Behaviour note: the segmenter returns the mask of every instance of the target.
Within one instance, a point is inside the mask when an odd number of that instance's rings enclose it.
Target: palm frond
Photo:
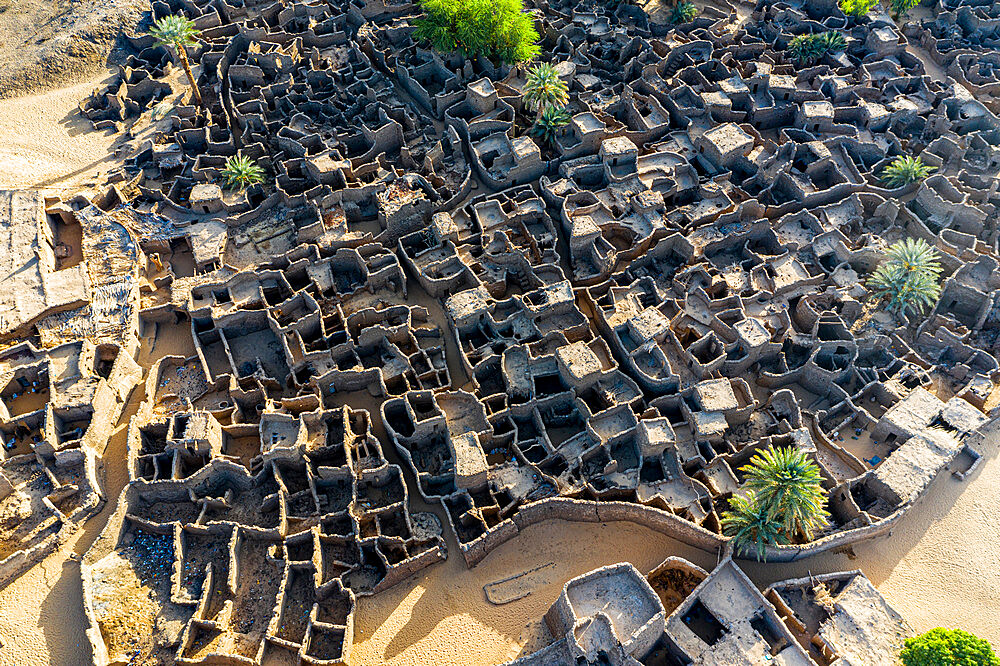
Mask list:
[[[746,476],[746,487],[753,491],[761,505],[770,511],[773,518],[781,521],[789,534],[800,534],[807,539],[811,539],[814,530],[825,525],[829,514],[825,508],[827,494],[821,485],[823,478],[817,465],[800,449],[793,447],[769,447],[752,456],[750,463],[740,469]]]
[[[261,183],[264,179],[264,170],[255,160],[240,154],[228,157],[221,172],[226,188],[242,190],[252,185]]]
[[[156,40],[156,46],[170,46],[178,49],[197,44],[197,37],[201,34],[193,21],[181,15],[167,15],[155,21],[149,32]]]

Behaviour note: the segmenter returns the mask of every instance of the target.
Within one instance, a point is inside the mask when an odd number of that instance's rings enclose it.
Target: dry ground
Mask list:
[[[0,0],[0,98],[13,97],[78,81],[104,70],[110,52],[122,30],[135,28],[143,11],[149,11],[149,0]]]
[[[111,167],[112,149],[116,137],[109,132],[94,132],[90,122],[79,114],[77,105],[79,101],[101,86],[107,74],[99,73],[68,87],[55,89],[29,96],[0,100],[0,189],[39,187],[52,187],[67,192],[90,181],[98,170],[107,170]]]

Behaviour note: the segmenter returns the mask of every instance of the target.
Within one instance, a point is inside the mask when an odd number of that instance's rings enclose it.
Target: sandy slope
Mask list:
[[[150,7],[149,0],[0,0],[0,98],[12,97],[75,83],[103,70],[114,47],[123,45],[118,39],[123,30],[133,31]]]
[[[109,132],[94,132],[91,123],[79,114],[77,104],[95,89],[100,87],[107,74],[100,74],[70,86],[35,95],[11,99],[0,99],[0,188],[16,188],[53,186],[63,188],[80,185],[100,169],[108,170],[110,164],[111,148],[117,137]]]

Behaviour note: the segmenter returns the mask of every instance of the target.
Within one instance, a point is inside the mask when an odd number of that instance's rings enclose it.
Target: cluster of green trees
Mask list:
[[[857,18],[865,17],[874,9],[879,5],[880,0],[840,0],[839,5],[841,10],[849,16]],[[886,0],[887,7],[896,19],[904,18],[908,15],[909,11],[918,5],[921,0]]]
[[[903,666],[1000,666],[1000,660],[988,642],[966,631],[945,629],[938,627],[918,636],[906,639],[904,646],[899,656]]]
[[[539,54],[541,48],[536,43],[540,38],[531,15],[524,11],[522,0],[421,0],[420,4],[424,14],[415,21],[414,37],[418,40],[427,42],[438,51],[459,53],[466,58],[482,56],[492,61],[513,64],[529,61]]]
[[[816,530],[827,524],[826,496],[818,466],[800,449],[793,447],[771,447],[753,455],[750,462],[739,470],[745,474],[745,495],[734,495],[730,501],[730,510],[723,512],[721,519],[724,535],[732,537],[734,545],[739,551],[755,551],[758,560],[762,559],[768,545],[785,545],[797,538],[810,539]]]

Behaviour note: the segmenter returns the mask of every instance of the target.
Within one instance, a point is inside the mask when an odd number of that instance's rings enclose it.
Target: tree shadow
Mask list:
[[[48,663],[52,666],[74,666],[92,662],[92,649],[84,631],[89,625],[85,612],[81,575],[79,562],[65,559],[62,563],[58,578],[48,591],[40,606],[39,625],[44,635],[48,653]]]

